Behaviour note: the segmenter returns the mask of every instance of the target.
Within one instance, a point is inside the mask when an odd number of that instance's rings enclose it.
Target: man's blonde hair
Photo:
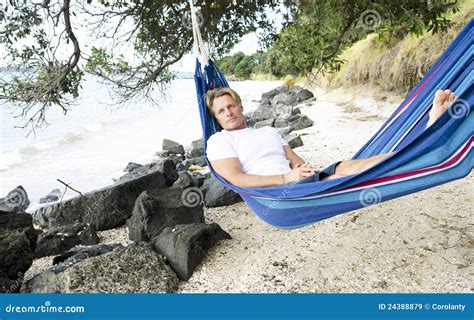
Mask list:
[[[241,105],[241,99],[238,93],[234,90],[230,88],[226,87],[223,87],[211,90],[207,91],[206,98],[207,108],[211,114],[211,115],[215,116],[212,109],[214,101],[214,99],[222,96],[227,95],[231,96],[235,102],[239,105]]]

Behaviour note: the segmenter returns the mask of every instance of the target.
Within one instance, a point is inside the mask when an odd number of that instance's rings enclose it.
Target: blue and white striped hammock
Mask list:
[[[423,190],[467,176],[473,168],[473,142],[474,114],[473,110],[474,94],[473,86],[474,18],[465,27],[402,103],[368,142],[354,155],[353,159],[361,159],[392,151],[397,151],[386,159],[361,173],[337,179],[311,183],[291,184],[265,188],[240,188],[230,184],[216,173],[206,157],[206,162],[212,173],[221,184],[238,193],[259,218],[277,228],[290,229],[301,227],[340,214]],[[207,112],[205,95],[208,89],[229,86],[224,76],[207,56],[193,12],[192,16],[193,20],[196,53],[201,54],[201,60],[206,62],[202,70],[200,61],[196,58],[195,81],[203,133],[204,148],[209,137],[222,129],[215,119]],[[425,129],[433,98],[437,89],[449,89],[455,92],[458,98],[444,114],[429,128]]]

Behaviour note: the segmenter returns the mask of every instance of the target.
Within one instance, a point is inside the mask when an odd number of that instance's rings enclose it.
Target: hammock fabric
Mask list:
[[[353,159],[361,159],[392,151],[397,152],[362,173],[327,181],[284,185],[266,188],[239,188],[228,183],[213,170],[207,158],[206,161],[212,173],[221,184],[238,193],[253,211],[264,221],[277,228],[290,229],[301,227],[333,216],[429,188],[467,176],[473,168],[474,114],[473,110],[474,94],[473,86],[474,18],[465,27],[402,103],[368,142],[354,155]],[[195,81],[203,133],[204,148],[209,137],[222,129],[215,119],[207,112],[205,94],[210,89],[229,86],[223,74],[217,69],[212,60],[206,57],[206,52],[199,34],[199,29],[195,23],[195,39],[200,47],[195,46],[196,51],[206,60],[203,70],[200,60],[196,58]],[[428,114],[436,89],[449,89],[455,92],[458,98],[444,114],[429,128],[425,129],[428,118]]]

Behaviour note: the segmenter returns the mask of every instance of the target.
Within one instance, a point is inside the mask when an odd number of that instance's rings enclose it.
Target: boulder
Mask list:
[[[107,230],[123,224],[131,216],[135,200],[142,191],[151,191],[167,187],[162,172],[154,172],[154,173],[115,185],[107,187],[72,198],[60,203],[53,204],[37,209],[33,214],[33,222],[43,228],[47,228],[68,225],[78,222],[89,224],[98,230]]]
[[[176,188],[185,189],[191,187],[198,187],[198,182],[193,175],[189,172],[185,171],[181,171],[180,173],[179,171],[179,177],[172,186],[171,188]]]
[[[288,90],[290,91],[283,92],[276,95],[274,97],[271,102],[272,106],[281,105],[292,106],[297,104],[298,102],[298,96],[297,92],[293,90]]]
[[[289,87],[285,85],[284,86],[280,86],[273,89],[269,91],[262,94],[261,99],[261,104],[267,103],[268,105],[276,95],[289,90]]]
[[[24,212],[28,207],[30,203],[26,190],[20,185],[15,188],[8,193],[6,197],[0,199],[0,211],[7,212]]]
[[[271,106],[269,105],[260,105],[252,114],[253,127],[258,121],[267,120],[265,119],[275,118],[274,113]],[[247,124],[249,124],[248,121]]]
[[[8,278],[0,277],[0,293],[19,293],[23,282],[24,278],[23,274],[20,274],[18,278],[19,279],[13,280]]]
[[[302,115],[302,116],[295,120],[291,122],[290,122],[289,126],[294,130],[299,130],[312,126],[314,123],[314,121],[313,121],[306,116],[304,115]]]
[[[174,153],[174,152],[169,151],[165,150],[160,150],[155,153],[155,156],[159,156],[157,157],[162,158],[176,157],[181,159],[182,160],[184,159],[183,155]]]
[[[167,293],[176,291],[179,283],[177,276],[165,262],[163,258],[148,244],[142,243],[136,243],[123,248],[118,248],[110,252],[93,257],[87,258],[76,263],[70,263],[64,262],[54,266],[32,278],[26,285],[26,291],[36,293],[101,293]]]
[[[200,222],[204,222],[204,215],[202,201],[202,194],[199,188],[195,188],[181,189],[177,188],[175,189],[164,189],[154,193],[143,192],[136,200],[132,216],[127,221],[127,225],[129,232],[129,239],[133,241],[148,241],[156,235],[160,233],[164,228],[178,224],[183,224]]]
[[[19,288],[17,279],[20,283],[24,274],[32,265],[37,238],[37,232],[33,227],[32,218],[30,214],[20,212],[16,213],[0,211],[0,288],[1,292],[18,292]]]
[[[301,89],[297,94],[297,102],[301,102],[312,98],[314,97],[314,94],[310,91],[306,89]]]
[[[277,118],[274,123],[274,127],[277,128],[282,128],[288,126],[288,121],[285,119],[281,118]]]
[[[256,122],[252,117],[251,113],[250,115],[245,115],[245,118],[247,126],[253,128]]]
[[[137,163],[131,162],[129,162],[126,167],[125,167],[123,171],[126,172],[131,172],[136,169],[140,167],[142,167],[142,165]]]
[[[186,159],[186,160],[182,162],[186,164],[189,163],[190,165],[194,165],[198,166],[203,167],[207,166],[207,162],[206,164],[204,156],[201,156],[201,157]],[[188,168],[189,170],[189,167]]]
[[[304,145],[302,140],[301,137],[293,134],[285,137],[284,138],[284,139],[292,149],[299,147]]]
[[[120,177],[114,184],[118,184],[138,178],[144,176],[148,175],[155,172],[161,172],[165,178],[166,186],[171,186],[178,177],[176,168],[177,158],[169,157],[165,158],[159,159],[155,162],[137,167],[131,171]]]
[[[284,138],[289,135],[289,133],[293,131],[293,129],[291,127],[287,126],[288,127],[279,128],[278,127],[277,132]]]
[[[191,165],[191,163],[189,161],[185,160],[183,161],[182,161],[176,165],[176,169],[178,172],[178,180],[179,178],[179,172],[182,171],[188,170]]]
[[[256,122],[273,118],[275,119],[278,118],[287,118],[291,116],[292,111],[292,107],[288,105],[287,105],[277,104],[279,105],[264,106],[260,105],[254,112],[252,115],[252,117]]]
[[[92,257],[98,256],[112,251],[118,248],[123,248],[123,245],[118,243],[111,244],[100,244],[83,246],[79,245],[64,252],[57,256],[53,257],[53,266],[61,263],[66,262],[63,266],[68,266],[79,262],[85,259]]]
[[[163,139],[162,144],[162,150],[164,151],[168,151],[175,154],[185,154],[185,152],[184,147],[180,144],[174,141],[167,139]]]
[[[301,113],[301,112],[300,108],[293,108],[292,111],[291,115],[300,115]]]
[[[56,255],[61,253],[77,245],[91,245],[99,243],[100,239],[98,236],[94,227],[83,223],[75,223],[75,224],[53,228],[51,228],[39,235],[35,254],[35,258],[40,258],[40,257]]]
[[[203,139],[199,139],[191,142],[191,150],[187,152],[186,153],[186,158],[193,158],[200,157],[204,155],[204,146]]]
[[[49,194],[42,198],[40,198],[39,203],[46,203],[59,201],[61,197],[61,193],[60,189],[53,189]]]
[[[301,117],[301,115],[299,114],[296,114],[292,115],[289,117],[287,119],[288,122],[292,122],[295,121]]]
[[[196,186],[199,187],[201,187],[206,179],[210,177],[210,175],[204,175],[201,173],[197,171],[193,172],[191,172],[192,175],[197,184]]]
[[[219,225],[215,223],[210,224],[198,223],[194,224],[182,224],[165,228],[160,234],[153,238],[152,243],[156,251],[167,258],[167,261],[181,280],[188,280],[191,276],[196,267],[200,264],[206,255],[209,249],[215,245],[217,241],[224,239],[232,239],[228,233],[221,229]]]
[[[212,177],[204,181],[203,185],[201,187],[202,192],[204,195],[204,200],[206,207],[216,207],[230,205],[242,201],[242,200],[239,194],[223,186],[212,176]]]
[[[274,123],[275,119],[271,118],[271,119],[264,120],[256,122],[254,126],[255,129],[268,126],[272,127]]]

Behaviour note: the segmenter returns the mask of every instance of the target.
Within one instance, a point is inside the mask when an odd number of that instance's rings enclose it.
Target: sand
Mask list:
[[[473,202],[474,187],[472,174],[467,178],[332,218],[295,230],[279,230],[258,219],[244,203],[218,208],[209,208],[205,210],[206,222],[216,222],[231,235],[232,239],[223,241],[211,250],[205,260],[197,269],[189,281],[181,283],[180,292],[455,292],[472,292],[474,275],[473,258],[474,239]],[[314,121],[314,126],[301,130],[304,146],[294,150],[303,158],[321,168],[337,160],[350,158],[375,132],[401,101],[401,97],[386,97],[366,88],[353,88],[350,92],[341,90],[326,93],[321,90],[313,90],[318,100],[309,106],[304,103],[300,107],[302,112]]]
[[[467,178],[332,218],[295,230],[279,230],[258,219],[244,203],[223,207],[205,209],[206,222],[216,222],[233,237],[229,240],[223,240],[210,250],[207,256],[188,281],[180,283],[179,292],[312,292],[474,292],[474,268],[472,264],[474,258],[473,179],[472,174]],[[299,131],[305,145],[294,150],[303,158],[321,168],[335,161],[350,158],[375,132],[401,101],[400,97],[384,96],[366,88],[353,88],[349,91],[339,90],[328,93],[318,89],[313,89],[318,100],[308,105],[304,103],[299,106],[302,112],[314,121],[314,126]],[[99,233],[105,243],[115,242],[128,243],[126,227]],[[47,257],[36,261],[26,276],[30,277],[45,268],[51,259]]]

